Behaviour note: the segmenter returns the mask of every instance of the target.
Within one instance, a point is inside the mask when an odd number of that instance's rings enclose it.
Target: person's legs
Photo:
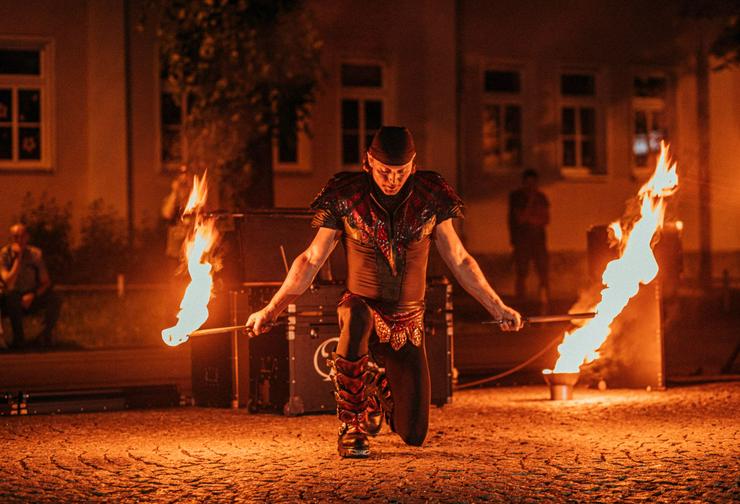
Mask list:
[[[539,299],[542,306],[542,312],[547,311],[550,300],[549,275],[549,258],[545,243],[544,238],[533,247],[533,260],[538,278],[539,282]]]
[[[13,337],[11,346],[17,347],[22,345],[25,339],[23,325],[23,319],[24,311],[22,305],[22,295],[18,292],[9,292],[5,294],[5,312],[10,320],[13,333]]]
[[[337,310],[338,314],[340,333],[339,341],[337,345],[336,353],[346,359],[353,361],[368,354],[368,344],[370,335],[374,328],[372,312],[368,306],[361,300],[357,298],[350,298],[339,306]]]
[[[524,244],[518,244],[514,246],[513,255],[515,270],[515,295],[518,300],[522,301],[526,299],[526,279],[528,274],[530,257],[529,247]]]
[[[41,296],[33,302],[30,308],[30,312],[36,312],[43,311],[43,328],[37,339],[42,344],[47,346],[53,344],[53,330],[60,315],[61,303],[60,297],[53,290],[49,289]]]
[[[338,441],[338,451],[341,457],[362,458],[369,456],[368,432],[366,426],[368,399],[367,395],[368,369],[368,342],[370,334],[373,330],[373,322],[371,310],[361,299],[350,298],[338,307],[340,334],[337,349],[330,363],[332,380],[334,384],[338,418],[342,421]]]
[[[374,341],[371,347],[372,357],[384,366],[391,394],[393,407],[391,418],[391,427],[408,445],[421,446],[427,434],[431,396],[431,387],[427,360],[424,345],[417,347],[409,342],[397,351],[393,350],[389,344]]]

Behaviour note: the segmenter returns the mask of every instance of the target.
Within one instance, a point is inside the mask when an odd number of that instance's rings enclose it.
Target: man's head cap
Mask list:
[[[407,128],[398,126],[382,126],[376,133],[370,146],[368,152],[372,157],[385,164],[394,166],[403,165],[412,160],[416,152],[413,138],[410,132]]]

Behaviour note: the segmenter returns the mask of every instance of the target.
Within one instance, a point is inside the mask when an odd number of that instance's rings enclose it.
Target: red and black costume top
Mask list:
[[[432,234],[436,225],[444,220],[463,216],[463,202],[448,183],[437,173],[430,171],[417,171],[408,180],[395,199],[392,210],[387,209],[381,202],[386,199],[369,174],[365,172],[340,172],[333,177],[310,205],[316,212],[312,223],[313,227],[325,227],[343,231],[342,240],[347,259],[347,287],[349,296],[359,296],[372,308],[376,319],[376,330],[382,342],[390,338],[393,344],[392,334],[402,331],[406,336],[398,336],[393,346],[401,346],[408,337],[414,344],[421,339],[421,334],[415,335],[413,330],[422,330],[415,324],[409,325],[412,320],[422,320],[428,257]]]

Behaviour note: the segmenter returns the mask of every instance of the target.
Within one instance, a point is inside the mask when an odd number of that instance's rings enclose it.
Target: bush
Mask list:
[[[71,203],[59,204],[56,200],[43,193],[37,203],[31,193],[27,193],[23,200],[20,214],[15,220],[25,224],[30,236],[30,243],[43,251],[47,267],[54,282],[58,283],[66,281],[70,278],[70,266],[73,256],[70,242],[71,222]]]
[[[112,207],[105,205],[102,199],[97,199],[90,204],[87,215],[83,218],[80,235],[80,245],[74,252],[74,275],[76,281],[84,283],[108,283],[115,282],[116,274],[124,272],[130,252],[127,239],[125,222]]]
[[[29,193],[24,197],[20,214],[14,218],[26,225],[30,236],[30,243],[43,251],[46,264],[53,282],[57,284],[96,283],[114,283],[119,272],[126,274],[128,281],[150,282],[154,283],[170,281],[175,269],[176,261],[168,261],[164,249],[166,230],[161,226],[141,226],[136,230],[133,245],[129,244],[125,220],[113,208],[100,199],[91,203],[81,223],[79,246],[73,249],[71,245],[71,203],[61,204],[44,193],[37,199]]]

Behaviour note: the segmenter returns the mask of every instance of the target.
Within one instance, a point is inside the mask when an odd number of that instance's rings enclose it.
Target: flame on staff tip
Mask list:
[[[208,192],[206,181],[207,169],[200,179],[194,175],[193,178],[193,186],[186,205],[182,214],[183,216],[196,213],[203,207],[206,201]]]
[[[606,286],[601,292],[601,300],[595,307],[597,315],[581,327],[570,333],[566,333],[563,341],[558,348],[560,356],[552,372],[559,373],[578,373],[581,365],[592,361],[598,358],[598,350],[610,334],[610,325],[624,308],[630,299],[637,294],[640,284],[649,284],[656,276],[659,269],[651,247],[651,243],[656,232],[662,227],[666,205],[665,198],[674,193],[678,185],[678,180],[675,163],[671,163],[668,152],[668,146],[661,142],[661,153],[654,173],[638,192],[640,200],[640,217],[629,232],[618,226],[611,225],[620,244],[620,257],[608,263],[602,277],[602,282]]]
[[[188,335],[199,328],[207,319],[209,314],[207,307],[212,294],[213,280],[212,275],[213,265],[207,260],[218,239],[218,233],[215,227],[215,221],[196,215],[193,232],[184,244],[184,248],[188,271],[191,280],[184,293],[177,316],[178,320],[177,324],[162,331],[162,338],[165,343],[171,346],[175,346],[187,341]],[[188,202],[188,206],[193,202],[192,209],[199,209],[204,205],[206,194],[205,175],[199,180],[195,177],[193,189]]]

